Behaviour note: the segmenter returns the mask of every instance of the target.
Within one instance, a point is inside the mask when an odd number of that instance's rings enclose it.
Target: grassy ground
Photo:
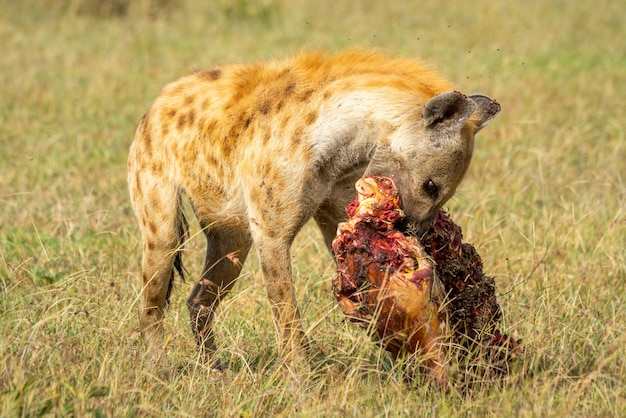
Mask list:
[[[0,1],[0,258],[0,416],[54,415],[137,416],[508,416],[626,416],[626,293],[622,290],[626,282],[626,51],[623,6],[610,0],[498,2],[475,0],[470,7],[433,1],[356,1],[218,0],[206,3],[165,0],[127,2],[123,0]],[[442,394],[428,384],[406,385],[400,372],[361,331],[344,322],[329,289],[333,266],[316,230],[308,224],[293,247],[294,273],[306,328],[316,344],[310,370],[295,385],[278,365],[275,337],[255,258],[250,257],[239,285],[222,310],[216,328],[223,358],[231,371],[216,376],[197,364],[184,301],[191,282],[177,284],[166,325],[173,373],[167,381],[137,363],[142,349],[137,327],[139,237],[129,205],[125,180],[127,149],[139,120],[163,84],[202,66],[225,62],[285,56],[305,47],[331,49],[349,46],[379,46],[395,54],[420,56],[436,65],[466,93],[482,92],[498,99],[504,111],[480,136],[469,176],[447,208],[483,257],[486,272],[495,276],[504,313],[504,329],[523,340],[527,350],[505,380],[476,384],[470,392],[456,388]],[[203,242],[193,239],[186,261],[193,275],[199,273]]]

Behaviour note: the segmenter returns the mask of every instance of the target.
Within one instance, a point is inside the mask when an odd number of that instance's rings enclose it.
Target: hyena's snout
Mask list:
[[[438,213],[439,209],[438,207],[432,207],[427,213],[423,218],[423,219],[415,221],[409,220],[410,225],[415,232],[417,236],[421,236],[427,233],[433,223],[437,213]]]

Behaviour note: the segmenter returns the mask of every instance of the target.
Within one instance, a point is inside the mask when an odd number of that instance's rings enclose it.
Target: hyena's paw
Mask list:
[[[141,358],[143,369],[146,373],[157,376],[161,379],[168,380],[171,376],[172,370],[165,348],[150,348],[145,351]]]

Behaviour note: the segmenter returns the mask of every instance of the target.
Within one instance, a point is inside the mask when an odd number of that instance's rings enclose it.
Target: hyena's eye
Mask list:
[[[437,197],[439,191],[439,187],[430,179],[423,183],[423,188],[426,193],[430,196],[434,198]]]

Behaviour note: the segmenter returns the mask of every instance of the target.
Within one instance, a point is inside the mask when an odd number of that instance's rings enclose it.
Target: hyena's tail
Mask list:
[[[185,243],[189,237],[189,225],[184,212],[182,205],[181,198],[179,198],[179,215],[177,235],[178,240],[178,244],[174,261],[174,267],[184,282],[187,271],[183,265],[182,256],[182,251]]]
[[[179,195],[178,203],[179,207],[179,212],[177,226],[177,244],[174,257],[173,265],[175,270],[184,282],[187,271],[184,266],[182,258],[182,255],[185,243],[189,237],[189,225],[184,212],[182,202],[181,196]],[[166,296],[166,305],[169,305],[170,297],[174,282],[174,271],[172,271],[168,285]]]

